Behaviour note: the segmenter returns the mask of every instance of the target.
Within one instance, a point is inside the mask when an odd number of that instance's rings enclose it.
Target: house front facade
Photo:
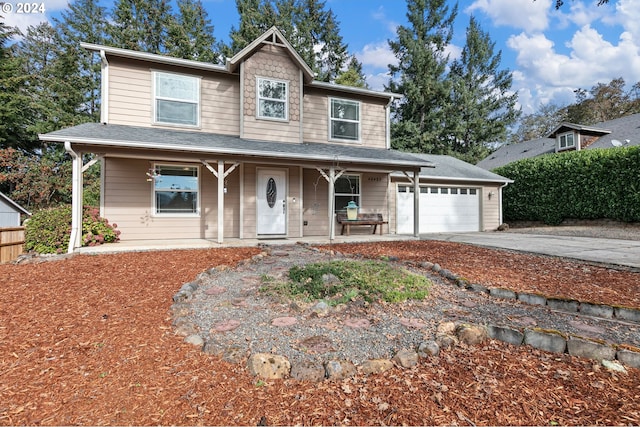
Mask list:
[[[83,154],[92,153],[95,161],[101,161],[101,215],[117,225],[123,240],[213,239],[221,243],[227,238],[294,238],[306,236],[335,236],[335,214],[353,200],[362,212],[381,213],[386,221],[391,215],[391,173],[397,170],[416,178],[422,168],[432,166],[427,160],[390,149],[390,105],[399,95],[314,81],[312,72],[275,26],[257,39],[222,66],[85,43],[83,48],[100,53],[102,60],[102,100],[101,123],[89,123],[41,135],[43,141],[63,143],[73,160],[73,223],[70,251],[80,246],[81,226],[82,175],[88,166],[82,164]]]

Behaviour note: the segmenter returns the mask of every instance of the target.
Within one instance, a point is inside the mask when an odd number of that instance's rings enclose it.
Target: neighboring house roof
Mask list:
[[[514,144],[504,145],[476,164],[476,166],[489,170],[511,163],[515,161],[538,156],[555,152],[556,142],[555,135],[572,129],[578,131],[583,135],[599,136],[598,139],[583,149],[606,148],[613,148],[617,145],[630,146],[640,145],[640,113],[619,118],[598,123],[592,126],[585,126],[568,123],[563,123],[554,129],[547,138],[540,138]],[[614,145],[613,141],[617,141]]]
[[[513,183],[511,179],[499,175],[451,156],[445,155],[423,154],[413,154],[433,164],[433,167],[422,168],[420,174],[420,178],[431,178],[451,181],[470,182],[488,182]],[[394,177],[403,175],[395,173]]]
[[[314,162],[336,162],[340,164],[355,163],[387,167],[411,168],[431,166],[430,162],[413,154],[392,150],[364,147],[352,144],[306,143],[300,144],[251,140],[228,135],[157,128],[94,123],[87,123],[76,126],[40,135],[40,140],[55,142],[67,142],[103,147],[112,147],[175,151],[232,156],[254,156],[282,160],[290,160]]]
[[[7,196],[4,193],[0,192],[0,199],[2,200],[7,204],[12,207],[18,212],[27,215],[31,216],[31,213],[22,207]]]

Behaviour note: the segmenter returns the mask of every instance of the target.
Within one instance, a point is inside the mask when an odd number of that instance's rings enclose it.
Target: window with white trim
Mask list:
[[[350,175],[342,174],[336,181],[334,186],[335,196],[335,202],[334,206],[335,212],[346,212],[346,207],[350,201],[354,201],[359,206],[361,206],[360,181],[360,175]]]
[[[559,150],[562,150],[575,147],[575,137],[573,132],[563,134],[559,135],[558,140],[559,146]]]
[[[186,75],[153,71],[154,85],[154,123],[190,126],[199,126],[200,102],[200,78]]]
[[[330,98],[330,139],[356,141],[360,141],[360,102],[334,98]]]
[[[199,213],[199,188],[198,167],[194,166],[168,165],[156,165],[154,171],[154,206],[156,214],[181,215],[189,214],[194,215]]]
[[[258,118],[274,119],[279,120],[288,120],[288,83],[284,81],[261,78],[257,78],[257,112]]]

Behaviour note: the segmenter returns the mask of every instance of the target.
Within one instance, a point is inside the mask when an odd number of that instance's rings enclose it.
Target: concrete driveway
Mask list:
[[[437,240],[471,244],[494,248],[498,248],[570,258],[598,263],[611,264],[636,268],[640,269],[640,241],[570,236],[557,236],[494,232],[476,232],[472,233],[441,233],[425,234],[420,236],[422,240]]]

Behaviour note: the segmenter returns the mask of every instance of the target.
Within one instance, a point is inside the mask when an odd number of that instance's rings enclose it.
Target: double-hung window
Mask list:
[[[360,103],[356,101],[332,98],[330,100],[330,139],[339,140],[360,141]]]
[[[572,132],[568,133],[566,133],[559,136],[559,150],[562,150],[575,147],[575,144],[574,133]]]
[[[262,78],[257,78],[257,112],[258,118],[263,118],[281,120],[288,120],[288,83],[284,81]]]
[[[336,181],[334,186],[335,194],[335,212],[345,211],[347,206],[350,201],[354,201],[359,206],[361,205],[360,182],[360,175],[341,175]]]
[[[188,126],[199,126],[200,104],[200,77],[155,71],[154,76],[154,123],[179,125]]]
[[[154,172],[154,201],[156,214],[182,215],[189,214],[196,215],[199,211],[199,197],[198,167],[194,166],[162,165],[156,165]]]

